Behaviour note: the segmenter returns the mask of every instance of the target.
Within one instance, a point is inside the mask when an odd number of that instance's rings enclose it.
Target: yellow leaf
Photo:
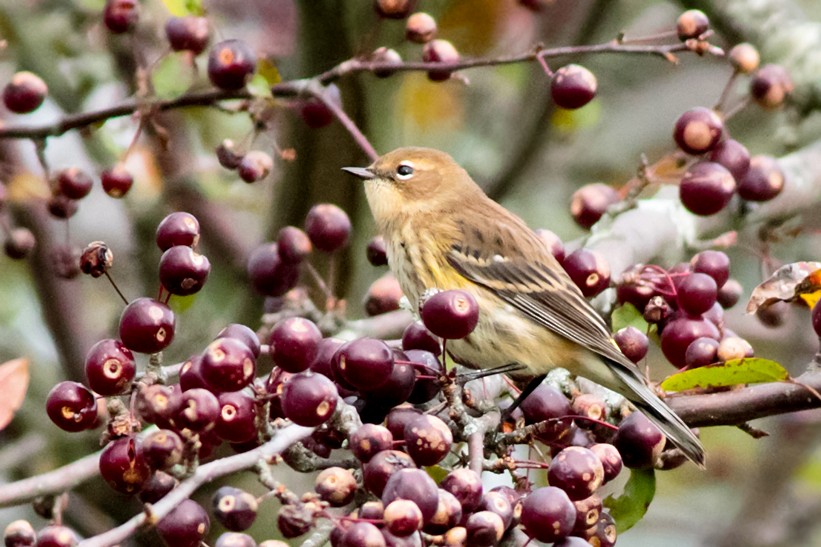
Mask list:
[[[4,429],[11,421],[23,402],[28,388],[29,380],[28,359],[24,358],[16,358],[0,365],[0,393],[4,394],[0,400],[0,430]]]
[[[789,379],[789,373],[778,362],[762,358],[744,358],[730,360],[722,364],[712,365],[693,369],[671,375],[661,383],[660,387],[666,391],[681,391],[696,388],[724,387],[736,385],[782,381]]]
[[[457,129],[461,126],[464,116],[462,97],[463,86],[451,82],[437,83],[429,82],[424,74],[409,74],[405,79],[400,89],[400,95],[397,104],[401,116],[406,116],[420,128],[433,127],[440,128]]]

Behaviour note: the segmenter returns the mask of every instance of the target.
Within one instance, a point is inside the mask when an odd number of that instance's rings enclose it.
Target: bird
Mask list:
[[[520,400],[539,383],[552,368],[562,367],[620,394],[646,415],[687,458],[703,468],[705,458],[703,445],[683,420],[653,392],[634,363],[621,353],[607,325],[557,261],[541,238],[519,217],[488,197],[469,175],[449,154],[432,148],[401,147],[378,158],[368,167],[344,167],[344,171],[363,180],[366,198],[377,228],[385,241],[389,266],[409,302],[416,303],[431,290],[461,289],[471,294],[480,306],[477,326],[466,338],[447,341],[447,351],[455,361],[472,368],[489,369],[517,363],[534,379],[521,394]]]

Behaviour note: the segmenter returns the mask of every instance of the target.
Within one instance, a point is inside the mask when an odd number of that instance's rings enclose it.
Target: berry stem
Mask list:
[[[125,305],[128,305],[129,303],[128,299],[124,295],[119,288],[109,273],[105,270],[104,274],[110,283]]]

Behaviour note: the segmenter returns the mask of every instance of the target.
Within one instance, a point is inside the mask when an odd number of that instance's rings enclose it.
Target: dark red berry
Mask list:
[[[57,175],[57,185],[59,193],[71,199],[78,200],[83,198],[88,195],[91,190],[93,185],[93,181],[89,175],[77,167],[70,167],[60,171]]]
[[[50,197],[47,203],[47,207],[50,214],[54,217],[60,219],[66,219],[70,218],[76,214],[78,207],[77,201],[69,198],[61,194],[55,194]]]
[[[237,323],[232,323],[225,326],[217,335],[214,339],[227,338],[232,338],[243,342],[252,352],[255,358],[259,356],[260,352],[260,343],[257,334],[249,327],[245,325]]]
[[[716,301],[717,293],[717,285],[715,280],[710,276],[704,273],[694,272],[685,277],[678,285],[677,290],[677,302],[680,309],[694,316],[698,316],[708,311]]]
[[[621,455],[624,466],[633,469],[645,469],[652,468],[660,455],[666,443],[666,439],[659,429],[653,424],[640,412],[634,412],[622,421],[613,440],[613,444],[618,450]]]
[[[725,284],[729,277],[730,260],[726,254],[720,251],[712,250],[707,250],[698,253],[691,259],[690,264],[693,272],[698,272],[706,274],[712,277],[715,281],[719,289]]]
[[[359,521],[352,524],[347,528],[341,537],[339,547],[357,547],[361,546],[374,547],[386,547],[386,542],[384,537],[382,531],[373,524]]]
[[[595,75],[584,67],[576,64],[569,64],[558,69],[552,77],[550,86],[552,101],[561,108],[570,109],[578,109],[587,104],[595,97],[597,89],[597,81]]]
[[[514,517],[514,510],[507,495],[498,491],[489,491],[484,494],[481,502],[477,510],[480,511],[489,511],[498,515],[501,519],[503,524],[503,528],[506,529],[513,523]]]
[[[578,427],[588,428],[596,423],[586,420],[587,419],[592,420],[601,421],[606,418],[607,411],[607,407],[603,398],[598,395],[590,393],[582,393],[575,396],[571,403],[572,414],[585,419],[576,419]]]
[[[324,102],[318,98],[313,98],[303,102],[300,107],[300,114],[303,120],[309,128],[318,129],[327,126],[333,122],[336,117],[333,110]],[[334,84],[329,84],[322,92],[325,100],[342,109],[342,100],[339,88]]]
[[[161,429],[148,434],[143,440],[142,447],[143,457],[151,469],[158,470],[164,470],[168,469],[182,461],[183,451],[183,443],[178,434],[171,430]]]
[[[505,529],[503,521],[499,515],[490,511],[479,511],[470,515],[465,522],[466,536],[466,544],[477,547],[492,547],[497,545],[502,538]]]
[[[177,547],[198,547],[209,531],[210,525],[210,520],[206,511],[197,503],[187,498],[177,506],[157,524],[157,531],[167,545]]]
[[[209,25],[207,18],[198,16],[184,16],[182,17],[172,17],[165,23],[165,30],[166,36],[171,47],[175,51],[189,51],[196,55],[204,51],[208,43],[210,35]]]
[[[611,205],[619,201],[619,196],[617,191],[608,185],[601,183],[593,183],[585,185],[574,193],[571,198],[570,211],[575,221],[584,228],[589,228],[595,224],[603,215]]]
[[[29,521],[20,519],[13,521],[5,527],[3,536],[5,547],[34,547],[37,540],[37,535],[33,527]]]
[[[169,474],[162,471],[155,471],[144,485],[138,496],[141,502],[155,504],[178,485],[179,481]]]
[[[235,39],[230,39],[218,43],[211,47],[208,59],[208,76],[213,85],[221,89],[228,90],[238,90],[244,87],[255,71],[257,62],[256,55],[244,41]]]
[[[402,346],[403,350],[423,350],[431,353],[435,355],[441,354],[441,339],[426,328],[424,324],[420,321],[415,321],[407,326],[403,332],[402,339]]]
[[[78,545],[80,540],[76,533],[71,529],[65,526],[57,525],[50,525],[41,529],[37,535],[36,547],[74,547]]]
[[[36,239],[34,235],[29,229],[18,227],[10,231],[4,244],[4,252],[9,258],[16,259],[22,259],[29,255],[36,245]]]
[[[720,335],[718,328],[711,322],[704,319],[697,319],[682,317],[669,322],[663,329],[660,342],[662,350],[666,358],[675,366],[679,368],[685,366],[685,354],[688,346],[696,339],[702,337],[718,339]]]
[[[257,544],[253,537],[247,534],[235,532],[225,532],[218,537],[213,547],[257,547]]]
[[[156,424],[163,428],[171,428],[171,421],[180,405],[181,391],[178,384],[173,386],[167,386],[159,384],[154,384],[139,391],[139,395],[137,399],[137,408],[140,415],[147,422]]]
[[[309,256],[313,249],[313,246],[307,234],[302,230],[294,226],[285,226],[278,232],[277,239],[279,254],[283,261],[291,263],[297,263],[301,262]]]
[[[384,47],[379,47],[371,55],[371,62],[390,65],[397,65],[402,63],[402,57],[396,50]],[[379,78],[385,78],[392,75],[396,72],[389,68],[382,68],[378,69],[374,69],[373,74]]]
[[[220,407],[219,415],[216,421],[214,431],[220,439],[235,443],[243,443],[256,438],[258,434],[256,422],[257,410],[254,397],[242,391],[220,393],[218,400]]]
[[[346,246],[351,232],[351,223],[347,214],[341,209],[335,205],[326,203],[313,206],[307,214],[305,222],[305,230],[314,246],[318,249],[327,252],[334,252]]]
[[[22,71],[14,74],[3,90],[3,100],[4,104],[9,111],[19,114],[23,114],[31,112],[35,110],[43,103],[48,91],[47,85],[40,77],[33,73],[26,71]]]
[[[423,518],[421,511],[413,501],[402,499],[397,499],[386,505],[383,516],[387,530],[396,536],[404,538],[416,532],[422,528]]]
[[[563,243],[557,234],[547,229],[540,228],[533,231],[542,239],[550,252],[559,263],[563,263],[565,256],[565,251]]]
[[[430,520],[435,513],[438,505],[438,488],[432,478],[422,469],[401,469],[393,473],[385,485],[381,498],[386,506],[396,499],[404,499],[413,501],[418,507],[422,513],[424,521]]]
[[[199,241],[200,235],[200,226],[198,221],[192,214],[185,212],[173,212],[165,217],[159,224],[156,231],[155,239],[160,250],[165,251],[172,247],[181,245],[191,247],[196,247]]]
[[[247,530],[254,522],[257,516],[258,504],[256,497],[241,489],[231,486],[223,486],[216,491],[212,498],[212,508],[214,516],[225,528],[237,532]]]
[[[437,30],[437,24],[435,18],[424,12],[417,12],[410,15],[406,21],[405,32],[406,39],[414,43],[423,44],[429,42],[436,36]]]
[[[597,295],[610,285],[610,267],[606,260],[597,252],[582,248],[566,256],[562,265],[572,280],[579,288],[584,296],[589,298]]]
[[[479,306],[473,295],[463,290],[456,289],[436,293],[424,301],[421,306],[420,315],[425,326],[435,335],[448,339],[462,339],[469,335],[477,325],[479,317]]]
[[[528,424],[533,424],[546,421],[539,434],[540,439],[550,442],[564,438],[568,435],[572,421],[572,411],[569,400],[556,388],[547,384],[541,384],[522,402],[520,407]]]
[[[393,437],[389,430],[383,426],[374,424],[364,424],[352,432],[349,437],[349,447],[354,456],[363,463],[369,462],[374,455],[381,451],[391,449],[393,441]]]
[[[126,494],[132,494],[140,491],[151,475],[151,470],[143,457],[141,443],[135,437],[124,437],[110,442],[103,450],[100,456],[99,464],[100,474],[113,490]]]
[[[284,370],[292,373],[301,372],[310,368],[318,356],[319,344],[322,339],[322,334],[316,324],[307,319],[299,317],[293,317],[279,321],[271,330],[269,342],[271,356],[275,364]]]
[[[233,170],[237,169],[244,155],[235,151],[235,143],[230,139],[225,139],[216,147],[215,151],[218,161],[222,167]]]
[[[90,389],[102,395],[115,395],[123,392],[131,383],[136,373],[136,364],[133,354],[121,341],[114,339],[105,339],[94,344],[87,354],[85,361],[85,373]]]
[[[524,498],[522,508],[521,521],[527,535],[540,541],[549,543],[561,539],[570,534],[573,529],[576,518],[576,509],[564,491],[556,487],[550,486],[536,489]]]
[[[727,168],[737,181],[741,180],[749,168],[750,162],[750,155],[746,147],[739,142],[733,139],[725,139],[715,146],[708,157],[710,161],[717,163]]]
[[[576,510],[576,519],[574,527],[574,533],[578,533],[583,532],[596,525],[599,520],[603,506],[601,498],[595,494],[580,500],[574,500],[573,503]],[[585,542],[586,545],[590,545]]]
[[[256,248],[250,255],[247,265],[247,272],[252,285],[258,293],[268,296],[282,296],[297,285],[299,278],[299,270],[297,266],[282,260],[276,243],[265,243]]]
[[[682,150],[690,154],[698,155],[712,150],[720,141],[723,131],[723,122],[716,112],[710,109],[702,107],[697,107],[683,113],[676,122],[673,135],[675,141]]]
[[[198,388],[192,388],[180,394],[180,403],[173,420],[174,425],[180,429],[188,429],[194,432],[205,432],[213,429],[220,413],[220,406],[216,395],[206,389]]]
[[[143,297],[135,300],[128,305],[123,312],[119,324],[119,335],[124,345],[130,350],[142,353],[156,353],[163,350],[173,341],[175,330],[175,315],[167,305],[151,298]]]
[[[621,351],[628,359],[634,363],[638,363],[646,356],[649,346],[649,339],[647,335],[631,325],[621,329],[615,333],[614,338]]]
[[[743,292],[743,288],[739,282],[735,279],[728,279],[720,289],[717,294],[717,299],[721,306],[726,309],[733,307],[739,300]]]
[[[718,362],[717,354],[719,345],[718,341],[712,338],[700,337],[693,341],[688,347],[685,353],[685,364],[688,369],[697,368]]]
[[[745,176],[739,181],[738,190],[739,196],[745,200],[758,202],[769,201],[782,192],[785,182],[785,176],[776,159],[769,156],[758,155],[751,158],[750,166]]]
[[[344,379],[357,389],[373,389],[378,387],[386,381],[394,367],[394,359],[393,352],[382,340],[370,338],[362,338],[347,343],[339,349],[336,358],[338,365],[338,369]]]
[[[616,447],[611,444],[603,443],[600,443],[590,446],[590,450],[597,456],[602,464],[604,472],[603,484],[607,483],[618,476],[623,466],[622,459],[620,454]]]
[[[404,430],[404,436],[407,451],[419,467],[435,465],[444,459],[450,452],[453,442],[453,436],[446,423],[436,416],[422,414],[407,423]]]
[[[248,183],[252,183],[263,179],[268,176],[273,168],[273,161],[271,157],[268,153],[257,150],[252,150],[243,156],[237,167],[237,173],[242,180]]]
[[[373,0],[373,7],[377,14],[383,18],[396,19],[404,19],[410,14],[417,0]]]
[[[331,418],[337,406],[338,394],[336,387],[326,376],[307,371],[298,374],[294,374],[284,386],[281,398],[282,407],[285,417],[297,424],[308,427],[318,426]]]
[[[227,391],[238,391],[245,387],[253,380],[256,370],[256,359],[251,349],[244,343],[239,340],[225,337],[216,339],[209,344],[203,354],[201,365],[201,372],[204,379],[212,389],[222,392]]]
[[[422,60],[429,63],[441,63],[448,64],[458,62],[460,58],[459,52],[450,41],[441,39],[434,39],[424,45],[422,53]],[[451,71],[439,69],[429,70],[427,75],[430,80],[438,82],[448,80],[451,75]]]
[[[46,397],[46,410],[49,417],[57,426],[66,431],[75,432],[89,429],[95,425],[98,418],[97,401],[93,393],[80,383],[68,381],[63,381],[54,386]]]
[[[394,476],[399,470],[413,468],[415,467],[413,460],[406,453],[395,450],[384,450],[374,455],[364,467],[363,476],[363,483],[366,489],[378,497],[382,497],[383,492],[390,477]]]
[[[483,488],[481,477],[473,470],[466,468],[456,468],[449,473],[441,482],[441,488],[453,495],[457,499],[465,513],[473,511],[480,505],[483,495]]]
[[[382,266],[388,264],[385,242],[383,236],[376,236],[368,243],[366,251],[367,258],[370,264],[374,266]]]
[[[394,350],[395,360],[400,362],[395,362],[390,374],[376,388],[358,388],[362,397],[369,405],[389,409],[407,401],[414,388],[416,377],[416,373],[413,366],[407,360],[407,356],[398,350]]]
[[[324,470],[317,475],[314,484],[314,489],[322,500],[329,503],[330,507],[341,507],[346,505],[352,501],[357,489],[357,481],[352,472],[348,469],[337,467],[331,467]]]
[[[602,464],[596,455],[589,449],[577,446],[571,446],[560,451],[553,459],[548,470],[548,483],[565,491],[571,500],[580,500],[590,497],[601,485],[604,478],[604,472]]]
[[[723,166],[715,162],[702,161],[691,166],[681,179],[679,187],[679,196],[684,206],[693,214],[705,216],[715,214],[725,208],[730,201],[736,189],[736,182],[731,173]]]
[[[708,31],[710,25],[708,17],[701,11],[697,9],[692,9],[684,12],[678,17],[676,27],[677,33],[680,40],[684,41],[689,39],[698,38]]]
[[[779,65],[772,64],[768,64],[761,67],[755,74],[750,83],[750,92],[754,100],[762,107],[768,109],[774,109],[783,105],[794,89],[794,84],[789,74],[785,68]]]
[[[107,0],[103,14],[103,20],[106,27],[111,33],[120,34],[133,30],[139,20],[140,10],[139,2],[136,0]]]
[[[206,256],[195,252],[190,246],[173,246],[164,252],[159,262],[159,278],[162,285],[169,293],[180,296],[187,296],[199,292],[207,280],[211,270],[210,262]]]
[[[111,197],[116,198],[120,198],[126,195],[133,185],[134,180],[132,175],[128,172],[123,164],[118,164],[101,172],[101,181],[104,191]]]
[[[433,353],[423,350],[410,349],[405,352],[414,369],[416,377],[412,390],[407,399],[409,403],[418,404],[426,403],[434,398],[441,392],[442,384],[440,377],[444,372],[441,362]]]

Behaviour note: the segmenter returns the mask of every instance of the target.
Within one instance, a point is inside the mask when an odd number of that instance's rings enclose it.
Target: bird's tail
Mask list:
[[[703,469],[705,460],[704,449],[700,441],[679,416],[672,411],[661,399],[657,397],[639,376],[619,363],[613,362],[610,368],[625,385],[624,395],[660,429],[671,443],[682,451],[686,457]]]

